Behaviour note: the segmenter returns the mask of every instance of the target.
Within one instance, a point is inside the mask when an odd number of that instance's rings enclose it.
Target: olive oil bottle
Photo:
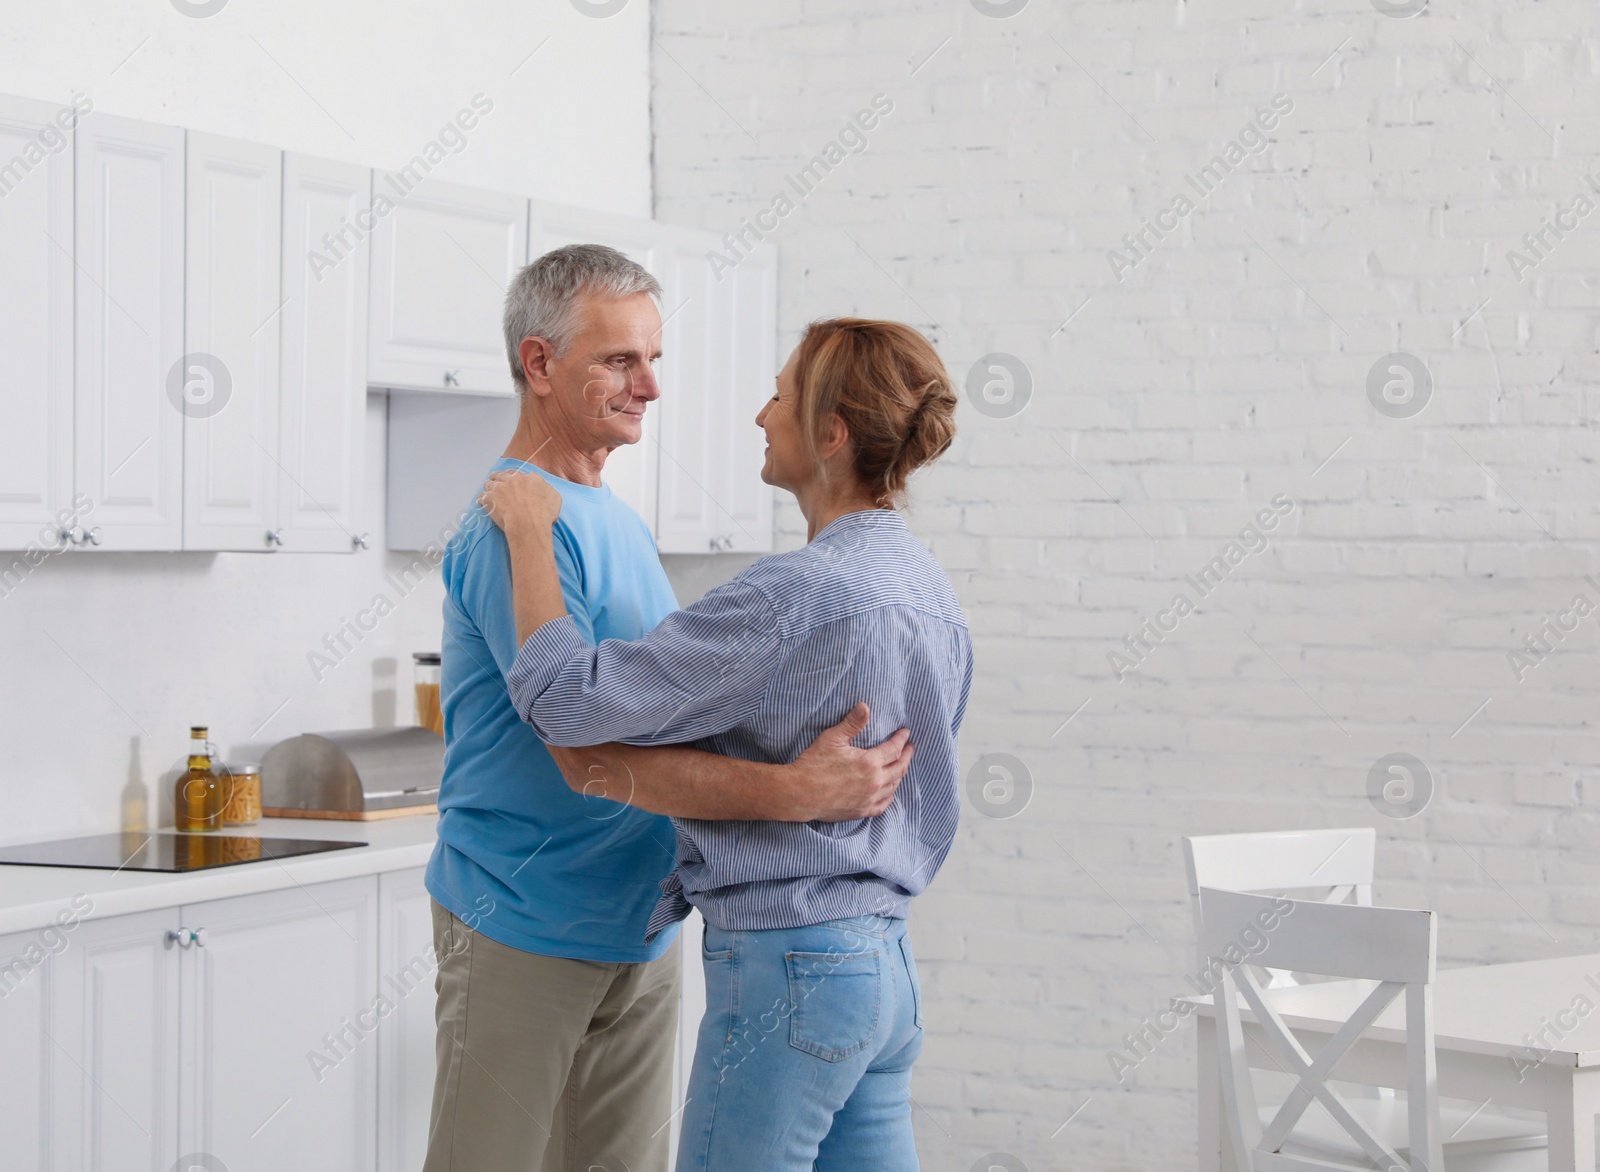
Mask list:
[[[174,799],[174,825],[179,832],[215,831],[222,825],[225,800],[222,783],[214,770],[207,727],[196,726],[192,727],[187,771],[177,780]]]

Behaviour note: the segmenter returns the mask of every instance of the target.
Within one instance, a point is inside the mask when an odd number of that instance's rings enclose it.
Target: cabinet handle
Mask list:
[[[166,930],[165,940],[170,944],[175,944],[181,948],[188,948],[193,943],[194,935],[190,929],[184,928]]]
[[[82,531],[81,543],[98,547],[101,543],[101,531],[99,527],[95,527]]]
[[[267,545],[281,548],[284,546],[284,538],[282,529],[270,530],[266,533],[266,541]]]
[[[444,385],[448,387],[458,387],[461,385],[460,380],[460,372],[458,368],[457,370],[445,370],[443,377]]]
[[[370,534],[366,533],[352,536],[352,547],[355,549],[366,550],[370,548]]]
[[[206,947],[207,941],[207,930],[203,927],[197,929],[191,930],[190,934],[192,942],[196,947],[201,948]]]
[[[70,544],[75,545],[79,543],[79,529],[62,527],[57,530],[57,535],[62,545]]]
[[[732,535],[718,535],[710,538],[709,545],[711,552],[717,552],[732,549],[734,544]]]

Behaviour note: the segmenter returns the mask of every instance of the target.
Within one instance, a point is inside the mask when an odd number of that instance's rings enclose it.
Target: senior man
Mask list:
[[[508,549],[501,531],[476,509],[447,548],[442,690],[446,745],[438,844],[427,869],[437,958],[437,1070],[425,1172],[666,1172],[680,967],[676,928],[645,944],[646,922],[675,860],[670,815],[702,819],[849,820],[886,808],[911,756],[903,731],[871,750],[851,747],[867,718],[864,704],[787,766],[753,763],[680,747],[549,749],[513,710],[504,680],[518,652]],[[504,326],[510,364],[522,400],[518,427],[502,458],[488,472],[511,468],[543,476],[563,494],[556,549],[568,608],[587,637],[637,639],[677,606],[646,525],[600,479],[609,452],[641,439],[645,410],[659,395],[652,367],[661,351],[660,286],[646,270],[611,248],[576,244],[546,254],[520,272],[507,295]]]

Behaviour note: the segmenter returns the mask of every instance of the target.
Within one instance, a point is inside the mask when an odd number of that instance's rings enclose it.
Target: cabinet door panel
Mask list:
[[[66,937],[68,945],[53,963],[52,1032],[59,1059],[54,1080],[60,1166],[92,1172],[168,1172],[177,1156],[178,1008],[180,951],[165,935],[179,923],[176,909],[109,918],[77,925]]]
[[[504,297],[511,281],[527,260],[527,199],[428,181],[411,185],[403,175],[385,173],[374,177],[374,202],[385,207],[373,232],[369,381],[375,386],[420,390],[510,394],[514,388],[507,362],[501,328]]]
[[[282,156],[278,149],[191,131],[187,137],[187,172],[184,397],[185,409],[184,548],[194,550],[264,551],[276,548],[267,535],[278,529],[279,479],[278,435]]]
[[[726,382],[727,403],[721,411],[729,426],[726,452],[727,516],[719,534],[722,549],[735,552],[770,552],[773,547],[773,489],[760,479],[764,458],[764,440],[753,419],[773,394],[778,367],[776,307],[776,252],[765,245],[746,258],[734,271],[726,274],[716,337],[726,338],[727,353]]]
[[[280,462],[282,466],[280,519],[285,531],[285,549],[292,552],[351,552],[361,528],[360,493],[363,485],[366,393],[369,253],[368,239],[350,228],[370,206],[372,174],[368,168],[289,153],[284,161],[284,223],[282,261],[282,341]]]
[[[670,1135],[671,1151],[669,1166],[675,1167],[678,1147],[681,1140],[681,1119],[692,1069],[699,1028],[706,1011],[706,991],[702,949],[705,922],[699,910],[692,910],[680,926],[681,972],[681,988],[674,1072],[673,1115]]]
[[[670,318],[677,302],[668,286],[670,276],[661,265],[670,254],[658,248],[661,228],[653,222],[535,202],[530,207],[530,261],[556,248],[575,243],[595,243],[610,246],[630,257],[662,282],[664,290],[661,308],[664,320]],[[604,482],[645,520],[653,536],[657,533],[657,486],[659,471],[661,416],[673,408],[664,396],[647,409],[640,442],[613,450],[607,460],[603,475]]]
[[[49,1038],[49,986],[54,960],[47,957],[37,932],[0,937],[0,1149],[9,1167],[64,1170],[72,1166],[57,1159],[53,1130],[51,1087],[59,1064],[64,1062]]]
[[[708,233],[679,229],[670,230],[671,284],[668,297],[676,306],[665,326],[666,353],[663,362],[663,397],[671,402],[662,415],[658,545],[664,553],[760,552],[772,549],[772,490],[759,479],[764,445],[753,418],[773,392],[775,373],[775,261],[771,248],[760,247],[733,269],[714,274],[706,254],[715,243]]]
[[[715,466],[714,453],[725,457],[727,449],[718,442],[726,421],[718,421],[713,367],[715,358],[713,330],[717,308],[710,271],[696,239],[675,236],[664,246],[666,302],[673,307],[664,327],[664,355],[660,365],[663,403],[660,437],[660,478],[658,508],[658,545],[664,553],[708,553],[710,538],[730,502]]]
[[[380,937],[379,988],[397,1008],[381,1025],[378,1036],[378,1135],[380,1172],[417,1172],[426,1156],[435,1069],[435,974],[438,966],[433,947],[431,901],[423,883],[423,867],[379,876]]]
[[[368,877],[187,906],[183,910],[184,927],[205,930],[205,946],[193,949],[183,979],[184,1065],[180,1134],[185,1150],[212,1153],[233,1172],[370,1172],[374,1168],[376,1057],[376,879]]]
[[[0,549],[53,548],[61,543],[54,531],[71,520],[69,502],[72,492],[72,290],[73,108],[0,96],[0,159],[11,160],[0,176],[0,324],[0,416],[6,423],[0,430]],[[16,584],[0,578],[0,593]]]
[[[75,134],[76,326],[76,486],[94,506],[87,523],[99,529],[100,549],[180,549],[182,535],[183,415],[168,397],[168,377],[183,353],[184,201],[184,131],[93,112],[82,119]]]

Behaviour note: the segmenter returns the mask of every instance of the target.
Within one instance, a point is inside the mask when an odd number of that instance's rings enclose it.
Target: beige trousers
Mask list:
[[[642,963],[603,963],[544,956],[506,946],[470,929],[434,901],[433,919],[437,969],[437,1068],[425,1172],[668,1172],[672,1076],[680,985],[680,947],[677,942],[658,960]]]

